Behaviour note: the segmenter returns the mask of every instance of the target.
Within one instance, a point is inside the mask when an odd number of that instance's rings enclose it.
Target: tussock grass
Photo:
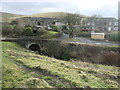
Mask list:
[[[3,42],[3,57],[4,55],[3,61],[6,63],[3,64],[5,68],[7,68],[8,63],[5,62],[10,61],[12,59],[16,62],[20,63],[25,66],[29,68],[37,70],[38,72],[41,71],[50,75],[56,76],[60,78],[66,80],[64,81],[68,82],[74,86],[80,88],[84,88],[88,87],[93,88],[118,88],[118,80],[119,74],[118,69],[120,69],[119,67],[103,65],[96,64],[92,64],[80,61],[76,63],[77,62],[64,61],[57,59],[51,58],[49,57],[36,54],[33,52],[25,49],[14,43],[7,42]],[[9,77],[7,75],[9,74],[5,74],[4,73],[5,77],[4,78],[8,77],[9,78],[3,83],[4,87],[10,87],[10,86],[15,84],[16,76],[12,76],[13,79],[12,79],[14,83],[12,84],[11,85],[11,80],[9,80],[10,76]],[[44,81],[46,79],[52,79],[49,77],[43,77]],[[9,66],[10,71],[12,67],[14,67],[14,62],[13,64],[10,68]],[[42,81],[37,81],[37,85],[40,85],[38,84]],[[14,73],[18,73],[18,72],[14,70],[13,69]],[[20,74],[21,76],[25,76],[22,74]],[[27,81],[27,80],[23,78],[23,80]],[[6,57],[8,60],[5,61]],[[15,68],[15,69],[20,70],[16,68]],[[8,85],[4,84],[7,83]],[[20,83],[19,80],[18,83]],[[30,84],[27,82],[26,82],[26,83]],[[5,53],[6,51],[6,55]],[[8,69],[4,69],[6,70]],[[18,78],[19,76],[18,74]],[[29,77],[28,75],[27,77]],[[42,83],[44,83],[43,81]],[[29,82],[29,79],[28,80]],[[49,85],[48,86],[49,88]]]

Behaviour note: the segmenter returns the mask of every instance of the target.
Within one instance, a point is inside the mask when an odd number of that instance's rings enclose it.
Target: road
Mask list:
[[[101,45],[109,45],[116,46],[120,45],[116,43],[112,43],[105,41],[95,41],[87,38],[81,37],[73,37],[76,39],[81,41],[69,41],[72,43],[79,43],[77,44],[81,43],[84,44],[88,44]],[[62,38],[61,36],[60,40],[68,40],[69,39],[69,35],[64,33],[63,32]]]

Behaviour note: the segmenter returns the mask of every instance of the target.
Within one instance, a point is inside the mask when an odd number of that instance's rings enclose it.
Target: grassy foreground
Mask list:
[[[118,76],[119,74],[118,69],[120,69],[119,67],[109,66],[104,65],[92,64],[83,62],[75,63],[77,62],[64,61],[52,58],[45,56],[39,55],[34,52],[28,50],[22,47],[15,43],[7,42],[2,42],[2,52],[3,60],[2,58],[3,64],[3,80],[2,87],[5,88],[118,88],[118,79],[120,76]]]

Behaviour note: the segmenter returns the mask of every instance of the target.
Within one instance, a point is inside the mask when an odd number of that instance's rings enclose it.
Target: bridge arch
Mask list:
[[[32,43],[28,45],[27,48],[33,51],[38,51],[38,53],[41,49],[41,46],[39,44],[35,43]]]

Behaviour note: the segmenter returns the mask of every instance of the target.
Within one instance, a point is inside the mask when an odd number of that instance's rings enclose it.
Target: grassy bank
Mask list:
[[[49,31],[47,31],[47,32],[39,37],[46,39],[50,39],[57,38],[57,34],[59,34],[59,32]]]
[[[92,64],[83,62],[75,63],[77,62],[64,61],[52,58],[45,56],[39,55],[34,52],[27,50],[23,48],[15,43],[7,42],[2,42],[3,48],[2,53],[3,51],[3,87],[6,88],[13,88],[22,87],[29,88],[27,87],[38,88],[51,88],[49,87],[61,88],[65,87],[69,88],[73,87],[84,88],[118,88],[118,67],[95,64]]]

